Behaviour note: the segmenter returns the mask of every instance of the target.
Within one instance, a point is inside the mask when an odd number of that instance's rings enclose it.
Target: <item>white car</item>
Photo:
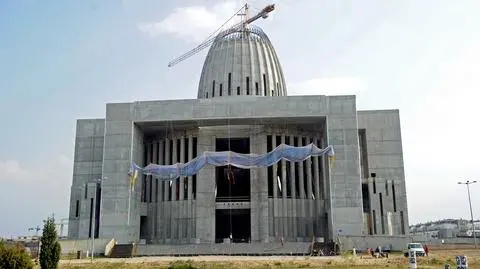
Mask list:
[[[407,251],[404,253],[405,257],[408,257],[409,254],[408,254],[411,250],[415,251],[417,257],[418,256],[426,256],[426,254],[423,245],[420,243],[409,243],[407,246]]]

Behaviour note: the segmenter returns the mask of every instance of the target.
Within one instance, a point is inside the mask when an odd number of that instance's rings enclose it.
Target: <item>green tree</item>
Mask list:
[[[34,265],[30,257],[23,247],[23,246],[19,245],[13,246],[9,246],[5,245],[3,241],[0,241],[0,268],[21,269],[33,269]]]
[[[58,240],[54,216],[48,218],[44,223],[43,231],[41,239],[40,258],[40,265],[42,269],[57,269],[60,258],[61,252],[61,248]]]

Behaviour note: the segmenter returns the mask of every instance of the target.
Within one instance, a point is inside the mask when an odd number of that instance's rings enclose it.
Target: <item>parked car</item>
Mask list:
[[[407,257],[409,256],[409,251],[414,250],[416,254],[416,256],[426,256],[426,254],[423,245],[420,243],[410,243],[408,244],[407,245],[407,249],[404,253],[404,256]]]

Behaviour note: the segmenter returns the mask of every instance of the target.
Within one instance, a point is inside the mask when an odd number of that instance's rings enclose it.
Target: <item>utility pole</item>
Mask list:
[[[476,181],[471,181],[467,180],[466,182],[458,182],[458,184],[464,185],[468,186],[467,187],[468,198],[470,211],[471,219],[473,233],[474,243],[474,247],[477,248],[477,243],[475,229],[473,213],[471,201],[470,190],[470,185],[478,182]]]

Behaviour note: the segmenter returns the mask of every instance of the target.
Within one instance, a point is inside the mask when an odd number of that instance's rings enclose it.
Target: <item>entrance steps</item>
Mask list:
[[[243,256],[300,256],[309,255],[309,247],[311,243],[303,242],[285,242],[283,246],[278,243],[235,243],[213,244],[201,244],[179,245],[158,245],[154,244],[144,245],[136,245],[136,256],[210,256],[214,255]]]

